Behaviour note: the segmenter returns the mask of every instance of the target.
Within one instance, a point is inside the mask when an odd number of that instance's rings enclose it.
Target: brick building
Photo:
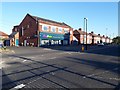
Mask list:
[[[19,32],[19,41],[20,45],[26,46],[29,45],[37,46],[48,45],[67,45],[72,43],[73,39],[73,29],[68,25],[64,23],[58,22],[55,21],[42,18],[30,15],[31,14],[27,14],[20,24],[18,28]]]
[[[91,33],[87,33],[87,44],[91,44],[95,45],[93,44],[104,43],[111,43],[112,41],[113,40],[109,38],[104,36],[105,35],[101,36],[99,33],[98,35],[96,34],[92,31]],[[83,32],[81,28],[77,30],[74,30],[73,33],[74,37],[78,40],[78,44],[86,44],[86,33],[84,30]]]
[[[0,31],[0,43],[4,44],[5,46],[6,43],[7,38],[8,40],[8,34],[4,33],[5,32]]]
[[[81,28],[78,29],[80,30],[74,30],[73,32],[74,38],[75,36],[78,40],[78,44],[86,44],[86,32],[84,30],[83,32]],[[91,33],[87,33],[87,44],[91,44],[92,42],[92,34]]]
[[[17,25],[13,27],[12,32],[9,36],[10,42],[10,46],[18,46],[19,44],[19,34],[18,27],[20,26]]]
[[[79,30],[74,30],[73,32],[74,38],[75,36],[78,40],[78,44],[84,44],[85,42],[85,37],[86,33],[83,31],[82,30],[80,27]]]

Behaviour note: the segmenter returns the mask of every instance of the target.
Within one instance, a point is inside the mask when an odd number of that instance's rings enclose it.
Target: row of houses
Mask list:
[[[17,45],[24,46],[33,46],[37,47],[45,45],[69,45],[74,44],[74,40],[75,41],[79,44],[86,44],[86,36],[85,38],[86,33],[81,29],[75,30],[70,26],[63,22],[58,22],[51,20],[42,18],[35,16],[33,16],[29,14],[27,14],[21,22],[20,24],[13,27],[12,32],[9,36],[10,47],[11,46],[19,46]],[[92,31],[91,33],[87,33],[87,44],[95,44],[103,42],[110,43],[113,41],[109,38],[104,36],[94,34]]]
[[[95,34],[93,31],[91,33],[87,33],[80,28],[78,30],[75,30],[73,31],[73,36],[78,39],[76,39],[78,43],[78,44],[86,44],[87,43],[87,44],[91,44],[94,45],[94,44],[99,44],[99,43],[112,43],[112,39],[107,36],[106,38],[105,35],[102,36],[100,34]],[[86,38],[87,38],[87,41],[86,41]],[[87,37],[86,36],[87,36]]]

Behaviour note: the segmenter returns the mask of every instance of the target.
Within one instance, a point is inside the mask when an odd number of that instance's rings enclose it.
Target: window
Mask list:
[[[43,25],[42,28],[42,30],[47,31],[48,30],[48,26]]]
[[[64,33],[69,33],[69,30],[64,29]]]
[[[51,27],[51,30],[52,32],[56,32],[56,28],[55,27]]]
[[[22,37],[24,34],[24,27],[22,27]]]
[[[22,36],[22,27],[19,32],[20,32],[20,36]]]
[[[61,33],[62,32],[62,28],[59,28],[58,31],[59,32]]]
[[[28,23],[27,28],[29,28],[29,24]]]

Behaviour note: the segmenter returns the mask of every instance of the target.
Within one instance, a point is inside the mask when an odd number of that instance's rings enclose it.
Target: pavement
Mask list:
[[[100,47],[96,46],[93,47],[89,47],[89,49],[82,52],[80,46],[72,47],[74,46],[64,46],[44,47],[39,47],[41,48],[35,47],[18,47],[20,48],[14,47],[6,47],[10,50],[15,52],[3,53],[2,54],[2,60],[0,66],[3,69],[0,69],[2,73],[0,73],[0,77],[2,78],[2,82],[0,85],[1,85],[3,90],[6,89],[16,90],[21,88],[21,90],[28,89],[43,89],[47,88],[56,89],[83,89],[87,88],[94,89],[104,89],[119,90],[120,88],[120,77],[119,79],[120,71],[120,63],[118,57],[119,59],[119,51],[118,51],[120,46],[111,45],[107,45],[107,46]]]

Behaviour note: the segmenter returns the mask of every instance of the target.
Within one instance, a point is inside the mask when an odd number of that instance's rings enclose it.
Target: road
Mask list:
[[[66,89],[79,88],[103,88],[115,90],[119,90],[120,88],[120,77],[119,79],[120,71],[120,63],[118,57],[119,59],[119,51],[118,51],[120,46],[113,46],[109,45],[109,46],[98,47],[85,51],[86,52],[76,51],[79,49],[73,50],[75,51],[69,50],[69,46],[66,51],[65,47],[58,47],[54,49],[53,46],[51,50],[51,48],[45,48],[25,47],[18,47],[20,48],[14,47],[8,47],[11,51],[2,54],[2,60],[0,64],[2,72],[0,76],[2,79],[2,88],[5,89],[9,89],[13,90],[17,88],[23,88],[20,90],[27,88],[62,88]]]

